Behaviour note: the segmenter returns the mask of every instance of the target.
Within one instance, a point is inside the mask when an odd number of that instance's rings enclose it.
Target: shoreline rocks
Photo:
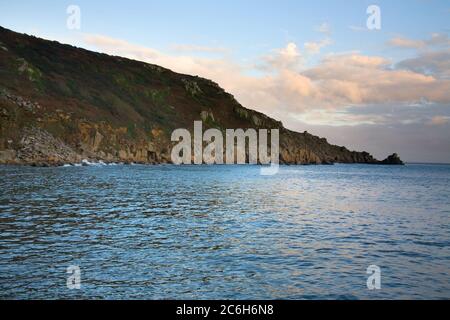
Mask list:
[[[171,149],[170,145],[158,146],[150,142],[144,147],[127,146],[125,150],[121,149],[114,155],[101,149],[100,141],[105,138],[96,129],[91,136],[86,136],[88,144],[80,143],[81,149],[70,145],[59,138],[55,137],[47,131],[38,127],[27,127],[22,130],[21,138],[16,149],[11,149],[0,150],[0,164],[28,165],[38,167],[49,167],[70,165],[81,166],[119,164],[171,164],[167,151]],[[399,156],[394,153],[382,161],[375,160],[369,153],[348,152],[346,148],[340,147],[342,154],[334,157],[321,157],[311,150],[294,146],[289,140],[282,145],[280,152],[280,164],[285,165],[332,165],[336,163],[357,163],[387,165],[405,165]],[[319,143],[329,146],[325,139],[318,139]],[[328,148],[339,148],[334,145]],[[320,150],[320,145],[316,148]]]

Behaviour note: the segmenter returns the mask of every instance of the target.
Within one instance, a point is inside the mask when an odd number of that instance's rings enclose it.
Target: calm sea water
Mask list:
[[[29,299],[90,298],[111,299],[292,299],[401,299],[450,298],[450,166],[438,165],[377,166],[365,165],[305,166],[283,166],[278,175],[261,177],[257,166],[162,166],[117,166],[56,168],[0,167],[0,298]],[[381,290],[368,291],[366,270],[370,264],[381,267]],[[81,290],[68,290],[66,268],[75,264],[81,269]]]

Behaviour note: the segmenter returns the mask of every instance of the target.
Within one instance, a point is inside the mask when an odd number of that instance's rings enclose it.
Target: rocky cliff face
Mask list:
[[[77,162],[86,159],[112,162],[169,163],[172,144],[170,137],[172,131],[177,128],[192,129],[194,120],[202,120],[204,129],[217,128],[223,132],[228,128],[280,129],[280,162],[290,164],[368,163],[400,164],[401,160],[395,154],[381,163],[367,153],[350,151],[344,147],[331,145],[326,140],[307,133],[298,133],[285,129],[281,123],[258,112],[245,108],[215,83],[206,79],[176,73],[161,67],[119,57],[105,55],[13,32],[0,27],[0,163],[17,164],[54,165]]]

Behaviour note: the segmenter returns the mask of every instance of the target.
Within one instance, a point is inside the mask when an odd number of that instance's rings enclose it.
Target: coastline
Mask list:
[[[37,162],[17,161],[5,162],[0,162],[0,166],[34,167],[82,167],[95,166],[99,167],[104,166],[126,166],[137,165],[152,166],[159,165],[194,166],[209,166],[214,165],[225,166],[229,164],[208,164],[204,163],[200,164],[174,164],[170,161],[158,162],[145,162],[123,161],[110,161],[90,159],[84,159],[80,162],[45,162],[41,161]],[[359,164],[362,165],[373,165],[392,166],[417,164],[422,165],[447,165],[449,164],[426,163],[388,163],[381,161],[375,162],[343,162],[321,163],[280,163],[279,166],[322,166],[345,165]],[[255,166],[265,166],[261,164],[252,164],[246,163],[244,164],[232,164],[232,165]]]
[[[325,139],[306,132],[296,132],[285,128],[281,122],[262,113],[245,107],[216,83],[208,79],[174,72],[156,65],[94,52],[14,32],[0,27],[0,40],[8,50],[0,51],[0,61],[21,61],[22,65],[5,64],[5,75],[0,82],[0,163],[37,166],[59,166],[72,163],[80,163],[84,158],[90,161],[142,163],[146,164],[171,163],[172,133],[181,127],[192,133],[194,121],[202,120],[203,130],[216,129],[223,134],[227,129],[279,130],[279,164],[301,164],[329,165],[340,163],[403,164],[395,153],[381,162],[367,152],[351,151],[345,147],[331,144]],[[73,57],[77,57],[78,68],[70,73],[68,67],[73,64]],[[28,77],[21,70],[25,67],[38,78]],[[49,63],[46,59],[48,55],[56,58]],[[61,88],[61,79],[70,86]]]

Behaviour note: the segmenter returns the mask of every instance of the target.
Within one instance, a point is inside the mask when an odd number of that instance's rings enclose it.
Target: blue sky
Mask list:
[[[306,129],[313,133],[327,137],[330,142],[346,145],[357,150],[366,150],[381,158],[398,151],[406,161],[450,162],[450,61],[450,1],[439,0],[383,1],[350,0],[284,1],[253,0],[241,1],[103,1],[0,1],[0,25],[10,29],[95,50],[163,65],[179,72],[197,74],[214,80],[237,97],[247,107],[257,109],[283,121],[289,128],[302,131]],[[366,8],[373,3],[381,8],[381,30],[368,30]],[[66,26],[67,14],[66,9],[71,4],[81,8],[81,30],[69,30]]]
[[[80,6],[82,13],[82,32],[102,34],[163,50],[168,49],[175,43],[188,43],[231,48],[238,57],[246,59],[259,55],[264,48],[280,48],[288,41],[300,42],[313,41],[318,37],[316,28],[326,22],[332,30],[334,44],[323,53],[334,51],[362,50],[366,53],[377,54],[386,53],[396,57],[396,53],[387,51],[381,45],[394,35],[399,34],[413,38],[424,38],[434,32],[449,32],[450,1],[442,0],[385,1],[339,0],[303,1],[299,0],[283,1],[252,0],[238,1],[184,0],[156,1],[152,0],[138,1],[51,1],[47,0],[35,1],[0,1],[0,21],[3,26],[21,32],[42,34],[61,39],[71,36],[72,32],[65,27],[67,5],[74,4]],[[367,17],[366,8],[372,4],[378,4],[382,10],[382,30],[378,32],[353,32],[350,27],[365,27]]]

